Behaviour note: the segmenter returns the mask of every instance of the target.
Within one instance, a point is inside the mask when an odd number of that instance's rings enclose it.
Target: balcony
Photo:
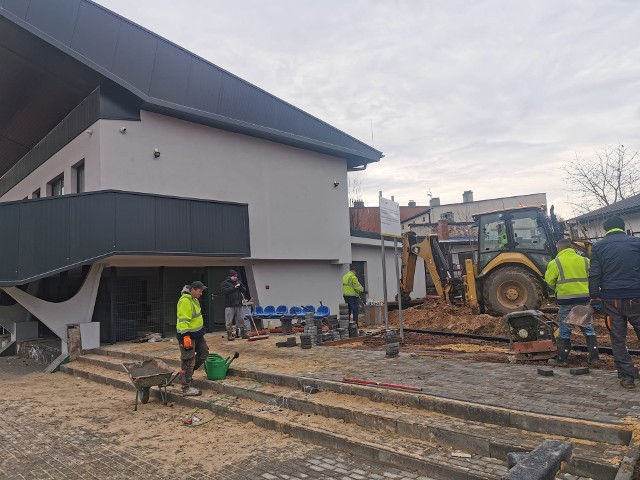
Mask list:
[[[246,204],[239,204],[118,191],[98,191],[86,193],[4,203],[0,203],[0,286],[12,286],[24,284],[81,265],[86,265],[113,255],[244,257],[250,256],[250,246],[248,208]]]

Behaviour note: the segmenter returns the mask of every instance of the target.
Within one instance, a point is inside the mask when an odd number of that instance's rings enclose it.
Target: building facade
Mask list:
[[[183,285],[197,279],[210,286],[202,300],[207,329],[222,327],[224,305],[218,288],[229,268],[237,269],[257,304],[325,304],[336,310],[341,298],[340,278],[351,261],[346,172],[379,160],[383,154],[335,128],[90,1],[76,0],[59,5],[54,2],[0,2],[0,60],[6,72],[0,90],[5,107],[0,114],[0,220],[7,226],[0,234],[0,323],[16,339],[37,335],[58,336],[66,349],[66,326],[78,323],[83,329],[83,347],[133,338],[141,331],[155,331],[171,335],[175,328],[175,304]]]

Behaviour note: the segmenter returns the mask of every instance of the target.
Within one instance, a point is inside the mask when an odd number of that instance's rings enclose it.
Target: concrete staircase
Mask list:
[[[636,449],[630,449],[631,431],[617,425],[541,415],[424,395],[392,391],[283,374],[245,370],[232,370],[225,381],[195,380],[196,386],[204,391],[201,397],[182,398],[177,387],[170,389],[169,401],[209,410],[217,414],[286,433],[306,441],[405,469],[418,471],[422,475],[435,479],[500,479],[507,473],[506,456],[508,452],[530,451],[546,439],[561,439],[573,442],[573,459],[559,479],[591,478],[601,480],[630,478]],[[64,372],[133,391],[133,387],[122,367],[122,362],[145,359],[139,355],[103,350],[95,350],[60,368]],[[316,387],[321,391],[316,394],[303,393],[304,387]],[[180,362],[163,359],[177,370]]]

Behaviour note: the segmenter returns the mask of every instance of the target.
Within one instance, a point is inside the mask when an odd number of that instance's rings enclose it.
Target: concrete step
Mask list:
[[[368,398],[325,392],[309,396],[302,391],[276,385],[257,383],[253,380],[232,376],[223,381],[195,380],[195,385],[202,389],[249,399],[262,403],[282,407],[298,412],[316,415],[339,420],[372,430],[413,439],[426,440],[451,449],[463,450],[476,455],[493,458],[503,461],[509,452],[528,452],[548,438],[570,441],[574,444],[573,458],[567,469],[568,473],[602,479],[614,479],[628,446],[593,442],[573,438],[539,434],[516,428],[456,418],[444,414],[406,406],[373,401]],[[90,354],[79,358],[80,362],[122,372],[122,359],[102,355]]]
[[[283,405],[264,404],[248,398],[240,398],[231,394],[224,394],[206,389],[201,397],[183,397],[179,393],[179,387],[171,386],[168,393],[168,401],[210,412],[242,422],[252,422],[261,427],[281,432],[311,443],[334,449],[374,461],[418,472],[422,475],[434,480],[498,480],[507,473],[506,462],[464,451],[455,451],[434,441],[403,437],[389,432],[368,429],[339,419],[295,411]],[[82,361],[75,361],[61,366],[62,372],[131,391],[133,396],[134,387],[125,372]],[[152,398],[160,398],[156,389],[151,389]]]
[[[420,393],[409,393],[395,390],[351,384],[321,378],[238,368],[232,366],[227,374],[231,377],[242,377],[262,383],[291,388],[298,390],[307,385],[316,386],[321,391],[352,395],[369,399],[376,402],[407,406],[422,410],[440,413],[453,417],[506,427],[518,428],[526,431],[592,441],[594,438],[598,441],[615,445],[628,445],[631,440],[632,432],[626,425],[581,420],[548,414],[544,415],[531,412],[491,406],[467,401],[463,401]],[[98,349],[87,353],[111,357],[122,361],[141,360],[153,357],[104,349]],[[174,357],[161,359],[176,369],[180,369],[180,361]]]

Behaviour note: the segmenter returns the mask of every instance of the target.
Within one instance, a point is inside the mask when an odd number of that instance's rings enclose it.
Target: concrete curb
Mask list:
[[[629,445],[627,453],[621,463],[617,474],[614,480],[633,480],[634,471],[640,457],[640,433],[634,433]]]
[[[184,397],[168,391],[168,401],[181,405],[194,408],[207,409],[218,415],[222,415],[235,420],[246,423],[250,422],[260,427],[290,435],[307,442],[349,453],[360,457],[407,470],[421,471],[445,480],[485,480],[497,477],[490,474],[476,474],[463,467],[457,467],[452,464],[439,463],[405,452],[400,452],[381,446],[362,441],[356,441],[346,436],[304,425],[288,422],[284,422],[255,413],[218,404],[214,404],[196,397]],[[60,367],[61,372],[125,390],[136,391],[131,382],[81,370],[66,364]],[[158,390],[152,389],[150,393],[155,398],[161,398]]]
[[[410,438],[435,441],[440,445],[488,457],[503,459],[511,452],[527,452],[535,448],[543,440],[526,442],[526,430],[522,440],[499,438],[491,432],[474,434],[472,429],[462,431],[457,427],[446,428],[447,426],[415,421],[404,413],[394,414],[390,412],[376,412],[370,413],[333,405],[317,403],[317,401],[288,397],[286,406],[291,410],[340,420],[366,428],[399,435]],[[575,451],[570,463],[570,473],[576,475],[613,480],[618,470],[615,465],[593,456],[588,450],[580,454]],[[201,389],[250,399],[260,403],[268,404],[282,396],[258,390],[249,390],[238,386],[230,385],[224,381],[194,380],[194,385]],[[78,361],[114,371],[122,372],[120,365],[111,361],[93,358],[79,357]]]

